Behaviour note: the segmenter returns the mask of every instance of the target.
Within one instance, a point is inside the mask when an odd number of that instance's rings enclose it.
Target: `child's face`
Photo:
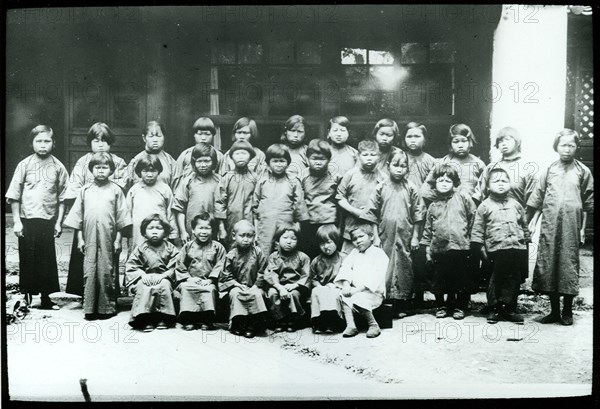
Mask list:
[[[375,137],[380,149],[384,150],[388,150],[391,148],[394,138],[394,132],[392,127],[382,127],[378,129]]]
[[[361,252],[363,252],[369,248],[372,244],[373,238],[373,234],[368,234],[361,229],[357,229],[352,232],[352,241],[355,247]]]
[[[503,156],[509,156],[517,152],[517,145],[516,141],[513,137],[506,135],[508,136],[504,136],[500,139],[499,139],[497,144],[499,149]]]
[[[436,179],[436,189],[438,193],[445,194],[451,192],[454,188],[454,184],[452,180],[447,176],[443,175]]]
[[[93,166],[92,171],[95,180],[101,182],[108,180],[109,176],[110,176],[111,172],[110,166],[107,164],[97,164]]]
[[[337,123],[333,123],[329,131],[328,137],[332,141],[334,145],[343,145],[347,142],[349,135],[347,128]]]
[[[193,229],[193,233],[195,237],[199,242],[204,243],[210,241],[212,238],[212,228],[209,221],[202,220],[198,220],[196,225]]]
[[[324,155],[316,153],[312,153],[308,158],[309,168],[313,171],[319,173],[326,171],[328,167],[329,161]]]
[[[195,163],[196,170],[199,174],[204,175],[209,174],[212,170],[212,158],[209,156],[200,156],[199,158],[195,159],[194,163]]]
[[[557,149],[556,150],[560,157],[560,160],[564,162],[569,162],[573,161],[576,152],[578,147],[576,142],[574,136],[564,135],[566,136],[561,136],[559,141],[557,145]]]
[[[305,129],[303,124],[299,123],[295,125],[290,129],[286,130],[286,140],[290,146],[295,147],[301,145],[304,139],[305,135]]]
[[[279,241],[279,245],[281,249],[285,252],[290,252],[294,250],[296,248],[297,244],[297,238],[294,232],[289,230],[285,232],[284,232],[280,238]]]
[[[145,144],[145,149],[149,152],[155,153],[161,151],[164,145],[164,136],[160,127],[156,126],[153,126],[148,129],[147,133],[143,137]]]
[[[41,157],[45,157],[49,155],[54,145],[54,142],[50,134],[51,133],[43,132],[38,134],[33,138],[32,142],[32,146],[33,150],[37,155]]]
[[[451,149],[453,154],[459,157],[466,157],[469,153],[471,147],[469,138],[461,135],[457,135],[452,137],[451,144]]]
[[[235,141],[248,141],[250,140],[252,135],[251,134],[250,128],[249,126],[245,126],[236,130],[234,134]]]
[[[319,246],[321,251],[324,255],[329,256],[333,255],[337,249],[336,243],[330,239],[328,239],[325,241],[320,243]]]
[[[250,247],[254,244],[255,234],[254,229],[247,226],[242,226],[235,232],[234,237],[235,243],[238,248],[245,249]]]
[[[281,175],[285,173],[286,169],[289,165],[287,160],[283,158],[271,158],[269,162],[269,166],[272,172],[276,175]]]
[[[154,244],[161,242],[164,238],[166,234],[163,224],[156,220],[152,220],[148,225],[145,232],[145,236],[147,240]]]
[[[408,149],[412,152],[420,152],[423,147],[425,142],[425,138],[421,129],[417,128],[412,128],[407,131],[405,138],[405,143]]]
[[[391,161],[389,165],[390,176],[392,180],[398,181],[403,180],[408,170],[408,165],[406,159],[402,158],[401,160],[397,161]]]
[[[198,130],[194,135],[195,143],[197,144],[202,143],[206,143],[212,145],[213,141],[213,135],[211,131],[207,130]]]
[[[250,160],[250,153],[247,151],[243,149],[239,149],[235,151],[232,153],[231,158],[237,168],[246,168]]]
[[[379,152],[372,150],[365,150],[359,153],[359,157],[360,163],[362,168],[366,170],[373,170],[377,164],[379,157]]]
[[[491,193],[501,196],[506,194],[510,188],[510,183],[509,179],[505,173],[501,172],[495,172],[489,180],[489,189]]]
[[[91,148],[93,153],[105,152],[109,152],[110,150],[110,146],[106,140],[100,137],[98,137],[91,140]]]
[[[158,170],[155,169],[151,167],[148,167],[141,170],[141,177],[144,183],[147,185],[151,186],[155,184],[157,180],[157,178],[159,174]]]

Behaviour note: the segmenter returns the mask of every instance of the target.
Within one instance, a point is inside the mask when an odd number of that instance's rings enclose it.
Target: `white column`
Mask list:
[[[493,66],[492,78],[493,100],[491,118],[491,160],[496,160],[501,156],[493,146],[498,130],[506,126],[514,127],[521,133],[523,140],[522,149],[523,157],[537,163],[542,169],[557,158],[552,146],[553,137],[564,125],[566,86],[567,24],[567,6],[515,5],[504,5],[501,19],[494,35]]]

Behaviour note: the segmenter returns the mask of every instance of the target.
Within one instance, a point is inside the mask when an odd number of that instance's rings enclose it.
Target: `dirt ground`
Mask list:
[[[128,328],[129,311],[123,306],[117,316],[105,321],[86,322],[78,300],[62,292],[51,296],[62,308],[57,311],[44,311],[33,308],[25,318],[7,326],[9,394],[14,399],[68,400],[83,401],[78,380],[85,377],[92,400],[150,400],[295,399],[506,397],[575,396],[591,394],[593,341],[593,250],[585,247],[582,251],[581,294],[576,300],[575,326],[539,325],[534,319],[549,308],[547,298],[529,294],[520,295],[520,309],[525,317],[525,325],[505,323],[490,326],[480,314],[473,313],[462,321],[434,318],[431,310],[394,322],[393,328],[384,330],[379,338],[367,339],[363,333],[352,339],[342,338],[339,334],[327,336],[313,334],[309,328],[293,333],[268,334],[251,340],[233,336],[221,325],[218,330],[185,332],[180,327],[144,334]],[[18,256],[15,239],[8,224],[6,234],[6,305],[9,309],[20,296],[17,291]],[[64,289],[72,234],[67,230],[57,244],[61,282]],[[473,295],[474,312],[484,304],[485,293]]]

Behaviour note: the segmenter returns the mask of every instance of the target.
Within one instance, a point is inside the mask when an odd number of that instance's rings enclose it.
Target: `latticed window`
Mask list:
[[[582,137],[586,139],[590,139],[594,136],[593,132],[594,120],[593,78],[592,74],[587,73],[582,75],[577,79],[575,121],[575,127]]]

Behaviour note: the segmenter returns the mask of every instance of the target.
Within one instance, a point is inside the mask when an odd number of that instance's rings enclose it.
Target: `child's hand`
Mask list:
[[[286,300],[290,298],[290,295],[286,288],[283,286],[278,290],[279,292],[280,297],[282,300]]]
[[[121,240],[119,239],[120,240],[115,240],[114,245],[114,253],[117,254],[121,252],[122,248]]]
[[[205,287],[211,284],[211,281],[206,279],[199,279],[198,281],[198,285]]]
[[[85,241],[83,240],[79,240],[77,246],[78,250],[83,254],[85,254]]]
[[[154,283],[153,278],[154,274],[148,274],[143,276],[142,275],[141,280],[142,284],[149,286],[154,285]]]
[[[13,228],[13,231],[16,237],[24,237],[23,230],[23,226],[21,222],[19,221],[15,221]]]
[[[585,233],[585,226],[581,228],[580,233],[580,245],[584,245],[585,243],[585,238],[586,240]]]
[[[349,284],[344,284],[343,288],[342,289],[342,295],[345,297],[350,297],[352,294],[352,290]]]
[[[379,236],[380,235],[374,235],[373,244],[376,247],[381,247],[381,240]]]
[[[411,250],[415,251],[419,249],[419,241],[418,239],[413,237],[412,239],[411,237]]]
[[[426,254],[426,262],[430,264],[434,263],[433,262],[433,260],[431,255],[428,251]]]
[[[243,291],[249,290],[248,289],[248,287],[246,285],[238,283],[236,286],[237,287],[241,289]]]
[[[284,286],[287,291],[290,292],[296,289],[298,287],[294,284],[288,283],[289,284],[285,284]]]
[[[221,223],[219,226],[218,240],[225,240],[227,237],[227,232],[223,225]]]
[[[187,243],[187,242],[189,239],[189,234],[185,231],[183,232],[181,232],[180,236],[182,243],[183,244]]]
[[[535,234],[536,228],[537,223],[536,222],[535,218],[531,220],[528,226],[528,230],[529,230],[531,236],[533,236]]]
[[[54,236],[55,238],[59,238],[61,235],[62,231],[62,227],[60,223],[58,221],[55,225],[54,230]]]

